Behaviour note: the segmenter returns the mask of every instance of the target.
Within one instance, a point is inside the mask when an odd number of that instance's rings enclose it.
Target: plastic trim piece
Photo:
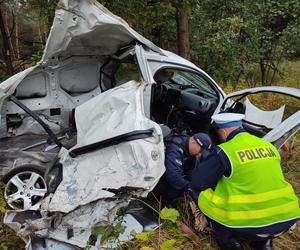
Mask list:
[[[138,130],[127,133],[117,136],[101,141],[77,148],[76,148],[69,152],[69,155],[73,158],[74,158],[80,155],[92,152],[98,150],[103,149],[103,148],[115,145],[120,144],[120,143],[134,140],[148,138],[152,136],[154,131],[153,129],[150,129],[146,130]]]

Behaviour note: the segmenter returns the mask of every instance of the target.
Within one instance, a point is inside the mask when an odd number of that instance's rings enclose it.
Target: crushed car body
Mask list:
[[[158,227],[157,212],[142,201],[154,188],[165,171],[164,160],[163,125],[176,132],[188,134],[204,132],[214,135],[210,117],[215,113],[228,111],[245,112],[253,107],[240,102],[248,95],[263,92],[279,93],[300,100],[300,90],[294,88],[266,87],[240,91],[227,96],[211,77],[192,63],[168,51],[163,50],[136,32],[122,19],[114,15],[95,0],[61,0],[58,4],[54,20],[42,59],[37,65],[15,75],[0,84],[0,174],[7,186],[4,194],[10,209],[3,220],[27,243],[27,249],[72,249],[76,246],[84,248],[88,245],[93,249],[115,246],[121,242],[132,239],[131,230],[138,232],[153,230]],[[280,148],[287,139],[300,129],[299,108],[294,114],[283,121],[274,119],[282,110],[267,114],[263,112],[252,119],[251,115],[244,121],[246,128],[270,141]],[[100,235],[95,234],[93,230],[96,226],[118,225],[119,223],[125,227],[117,239],[103,242]]]

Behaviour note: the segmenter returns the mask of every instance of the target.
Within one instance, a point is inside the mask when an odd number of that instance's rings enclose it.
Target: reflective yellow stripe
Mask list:
[[[212,211],[212,212],[226,220],[241,220],[258,219],[262,218],[269,217],[280,214],[288,213],[294,210],[299,209],[298,201],[294,201],[283,205],[270,208],[257,210],[247,211],[227,211],[223,209],[211,207],[207,205],[202,203],[202,205],[200,202],[200,209],[204,211]]]
[[[207,199],[216,204],[220,205],[225,204],[246,203],[264,202],[267,201],[283,197],[286,197],[287,194],[294,193],[294,192],[291,186],[290,185],[284,188],[258,194],[237,195],[232,195],[230,196],[226,199],[216,195],[213,193],[212,189],[208,189],[202,192],[201,195],[204,195]]]

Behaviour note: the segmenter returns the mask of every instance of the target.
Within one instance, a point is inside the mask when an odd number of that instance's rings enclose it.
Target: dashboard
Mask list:
[[[191,111],[197,114],[208,115],[214,111],[218,104],[218,98],[210,93],[206,93],[194,87],[190,86],[185,86],[174,83],[169,81],[161,84],[159,97],[161,101],[169,105],[173,105],[180,109],[187,111]]]

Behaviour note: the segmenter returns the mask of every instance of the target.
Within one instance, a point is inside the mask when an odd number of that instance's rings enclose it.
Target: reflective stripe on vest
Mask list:
[[[214,191],[210,188],[201,192],[198,200],[198,204],[203,213],[220,223],[230,227],[256,227],[263,226],[300,217],[300,212],[298,200],[291,185],[285,181],[281,170],[279,153],[273,145],[266,141],[246,133],[240,133],[229,141],[220,145],[220,146],[227,155],[232,165],[232,173],[230,178],[222,177],[219,181]]]
[[[224,205],[224,204],[245,203],[249,203],[262,202],[275,199],[281,198],[286,196],[286,194],[293,194],[294,192],[293,188],[290,186],[288,186],[284,188],[271,191],[258,194],[233,195],[228,197],[227,199],[221,197],[217,195],[215,195],[212,189],[207,189],[203,194],[206,198],[216,204],[220,204]]]

